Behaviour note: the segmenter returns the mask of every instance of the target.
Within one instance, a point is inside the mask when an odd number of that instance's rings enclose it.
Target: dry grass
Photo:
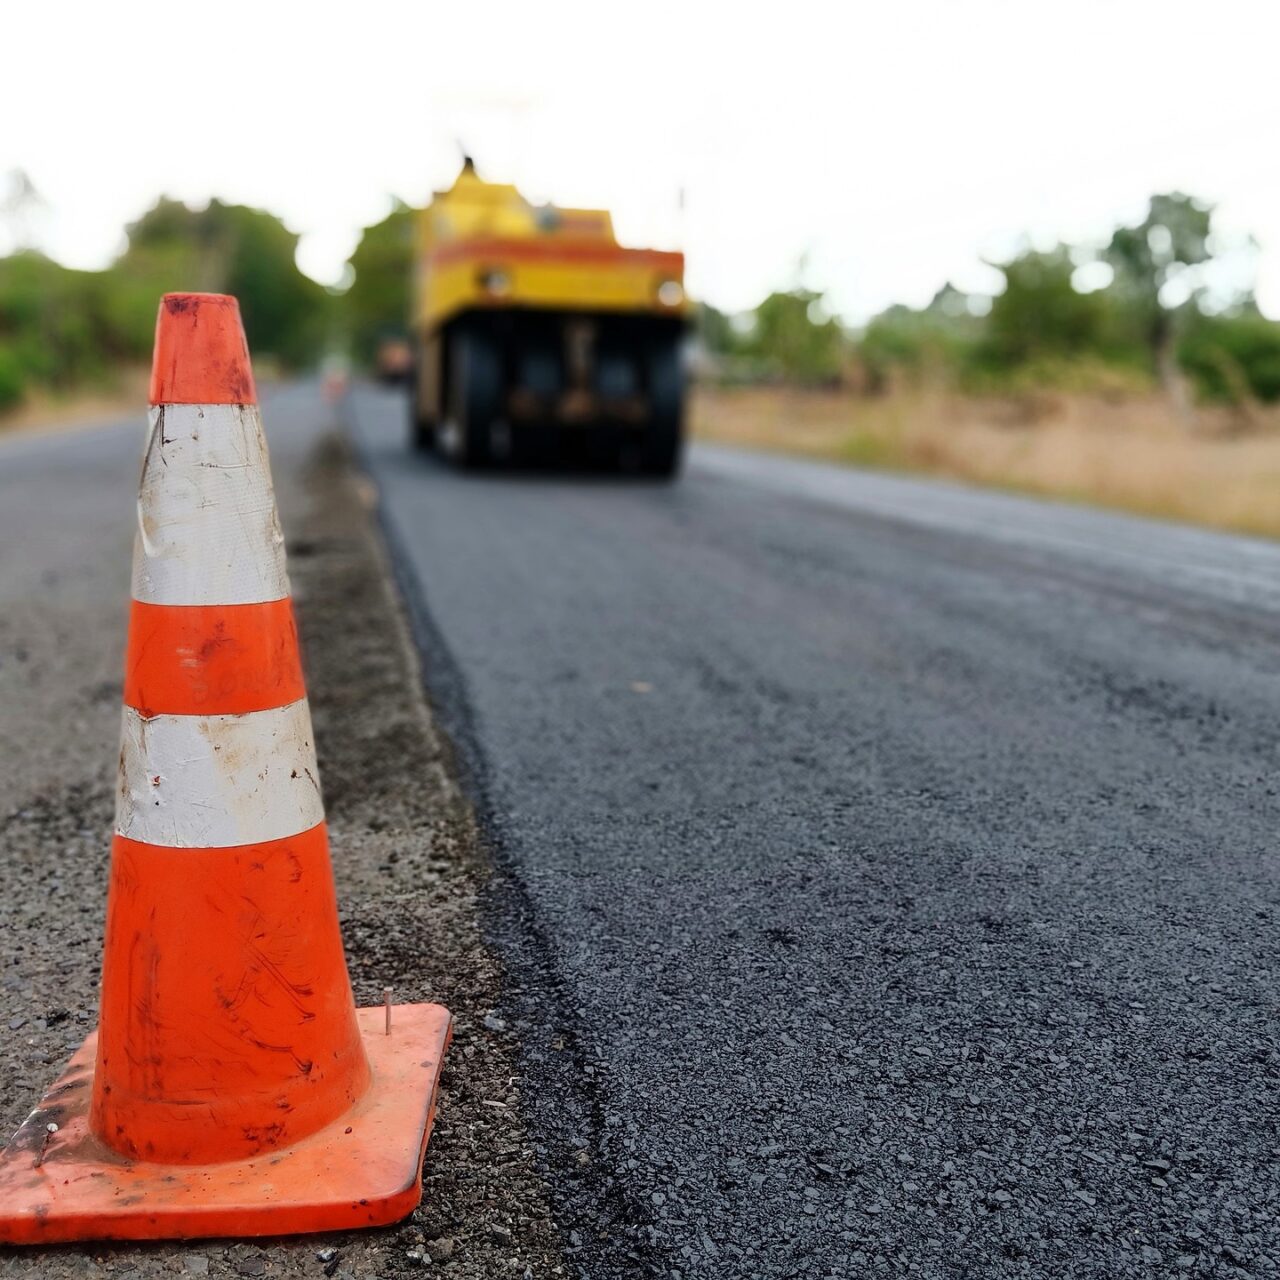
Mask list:
[[[91,390],[56,396],[44,391],[33,391],[17,409],[0,415],[0,434],[9,431],[51,431],[88,425],[106,420],[144,415],[148,397],[149,370],[129,368],[116,371],[107,385]]]
[[[942,392],[901,392],[882,398],[864,398],[845,392],[806,392],[773,388],[728,389],[703,387],[696,393],[693,409],[694,432],[703,439],[887,469],[920,472],[1255,534],[1280,537],[1280,415],[1272,411],[1251,413],[1247,429],[1227,411],[1202,411],[1186,422],[1159,396],[1113,398],[1045,393],[1016,399],[980,399]]]

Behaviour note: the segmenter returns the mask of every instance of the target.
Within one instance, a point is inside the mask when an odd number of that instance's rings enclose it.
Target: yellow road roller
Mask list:
[[[608,212],[532,204],[512,185],[483,181],[468,159],[450,190],[437,193],[419,217],[411,323],[411,439],[418,448],[433,448],[463,467],[477,468],[526,457],[570,454],[662,478],[676,475],[683,445],[685,384],[681,347],[687,319],[682,253],[620,247]]]

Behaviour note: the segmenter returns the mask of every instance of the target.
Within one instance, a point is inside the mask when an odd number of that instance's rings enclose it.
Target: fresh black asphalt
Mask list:
[[[589,476],[463,475],[407,451],[399,396],[360,389],[349,412],[423,650],[424,673],[492,842],[497,868],[489,926],[507,967],[508,1005],[496,1013],[523,1037],[526,1100],[576,1266],[584,1277],[723,1277],[1273,1275],[1280,1272],[1280,1043],[1276,1033],[1280,887],[1280,547],[1078,509],[700,447],[675,486]]]

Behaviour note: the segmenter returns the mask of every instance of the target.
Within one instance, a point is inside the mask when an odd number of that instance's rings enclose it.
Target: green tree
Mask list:
[[[694,324],[698,335],[705,350],[713,355],[723,356],[736,354],[741,345],[739,334],[735,330],[732,317],[704,300],[696,304]]]
[[[327,295],[320,285],[306,277],[296,265],[297,238],[272,213],[213,200],[202,210],[165,197],[127,229],[128,246],[116,265],[117,281],[114,304],[118,323],[128,333],[151,332],[157,296],[164,291],[191,290],[231,293],[238,297],[252,353],[256,356],[270,356],[289,367],[300,367],[315,356],[323,339],[327,313]]]
[[[1176,394],[1178,386],[1175,353],[1179,308],[1195,298],[1200,282],[1200,269],[1210,258],[1209,242],[1212,208],[1182,193],[1152,195],[1145,218],[1134,226],[1116,228],[1103,256],[1116,273],[1110,294],[1129,311],[1164,388]],[[1169,299],[1168,292],[1173,285],[1182,285],[1183,300]]]
[[[971,312],[968,296],[947,282],[925,308],[917,309],[900,304],[894,304],[873,318],[864,329],[857,343],[857,352],[866,375],[868,390],[876,394],[888,389],[899,374],[914,382],[934,382],[951,379],[966,361],[979,333],[982,321]]]
[[[34,384],[61,392],[106,376],[118,365],[144,362],[150,357],[158,298],[165,291],[203,290],[233,293],[239,298],[253,355],[270,357],[286,367],[300,367],[316,355],[324,335],[329,299],[323,288],[303,275],[295,263],[297,238],[272,214],[215,200],[198,211],[175,200],[162,199],[128,229],[127,248],[111,267],[99,272],[70,270],[29,248],[0,259],[0,409],[13,404]]]
[[[847,347],[846,336],[838,321],[822,311],[822,293],[802,288],[772,293],[755,309],[753,326],[743,345],[746,354],[758,356],[784,379],[807,384],[828,383],[839,379]]]
[[[379,344],[384,338],[404,335],[408,327],[414,250],[414,233],[417,211],[397,199],[385,219],[365,229],[349,261],[355,277],[342,299],[341,307],[348,328],[354,357],[364,362],[372,360]]]
[[[1106,301],[1100,292],[1080,293],[1072,282],[1076,267],[1069,249],[1061,244],[1049,251],[1027,250],[1004,264],[994,264],[1004,276],[1004,289],[992,300],[981,355],[993,364],[1006,369],[1038,361],[1069,360],[1102,351],[1106,337]]]

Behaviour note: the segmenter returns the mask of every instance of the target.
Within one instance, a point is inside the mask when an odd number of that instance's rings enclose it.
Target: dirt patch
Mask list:
[[[455,1277],[540,1277],[567,1274],[546,1191],[523,1124],[515,1041],[496,1014],[503,978],[477,923],[489,873],[471,810],[455,783],[446,743],[435,729],[420,691],[418,668],[370,519],[367,496],[339,439],[326,440],[304,475],[308,515],[291,529],[290,570],[302,638],[352,983],[359,1004],[378,1003],[383,987],[392,986],[397,1001],[439,1000],[455,1013],[455,1036],[443,1076],[443,1095],[426,1163],[424,1204],[403,1224],[382,1230],[258,1243],[205,1241],[147,1246],[94,1246],[0,1253],[0,1276],[160,1275],[393,1277],[428,1272]],[[11,866],[25,869],[28,882],[0,906],[0,921],[8,938],[0,984],[9,1042],[0,1062],[6,1118],[16,1124],[94,1020],[106,863],[104,816],[109,812],[112,781],[107,760],[94,777],[69,784],[64,793],[25,802],[0,819],[0,846]],[[57,902],[57,946],[51,946],[49,904]]]

